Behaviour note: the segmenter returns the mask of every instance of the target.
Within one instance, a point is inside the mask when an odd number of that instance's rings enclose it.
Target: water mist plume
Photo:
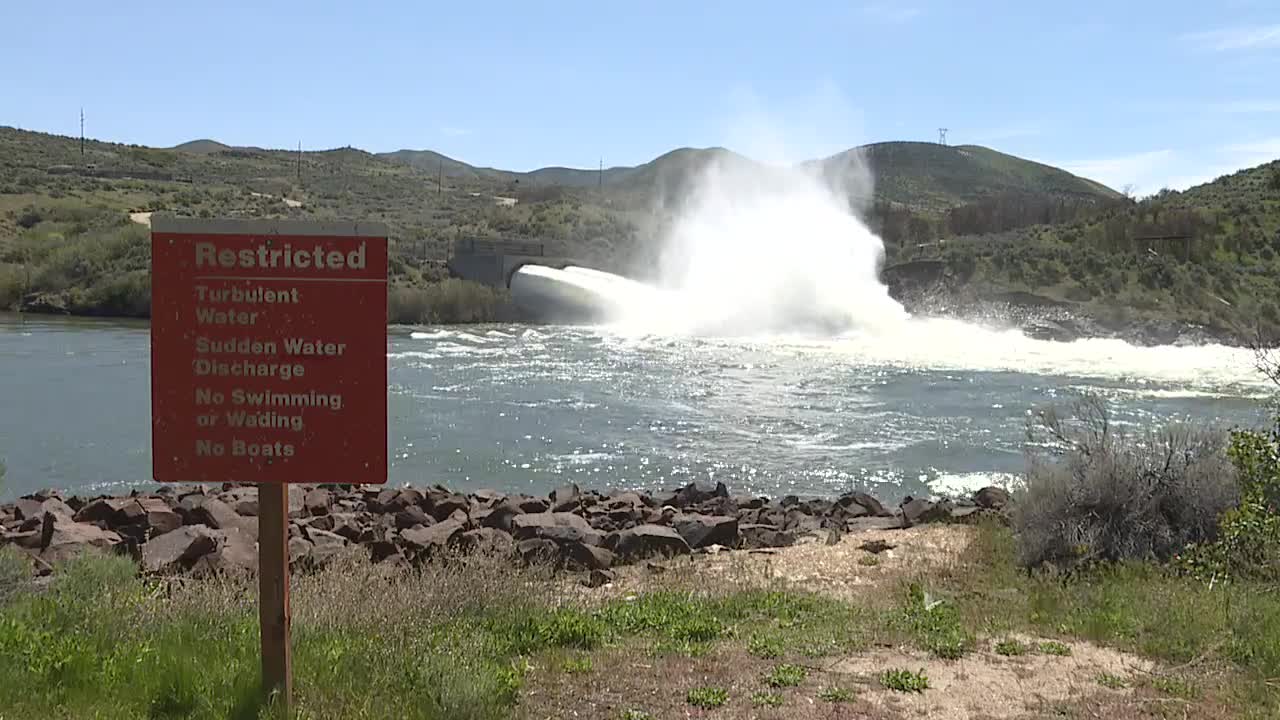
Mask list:
[[[860,193],[836,184],[815,165],[788,167],[759,165],[736,156],[717,156],[699,171],[677,213],[664,243],[659,268],[664,300],[627,310],[619,319],[622,324],[657,332],[682,332],[704,334],[748,334],[791,331],[833,333],[890,326],[904,322],[909,314],[892,298],[877,276],[884,256],[883,243],[853,214],[848,197],[864,197],[869,188],[869,176],[854,174]]]

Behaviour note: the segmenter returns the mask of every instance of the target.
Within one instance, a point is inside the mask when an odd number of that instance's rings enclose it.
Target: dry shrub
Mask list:
[[[1236,472],[1227,454],[1228,434],[1217,429],[1177,425],[1130,435],[1112,425],[1103,399],[1085,395],[1066,416],[1054,409],[1038,410],[1029,429],[1032,439],[1051,449],[1031,453],[1025,484],[1015,495],[1012,517],[1022,565],[1030,567],[1048,563],[1063,566],[1099,561],[1152,560],[1167,561],[1191,543],[1209,542],[1217,537],[1219,516],[1238,504],[1240,494]]]
[[[440,323],[483,323],[498,321],[509,304],[509,298],[507,292],[480,283],[454,278],[450,278],[420,287],[399,286],[392,289],[389,296],[389,321],[398,324]]]

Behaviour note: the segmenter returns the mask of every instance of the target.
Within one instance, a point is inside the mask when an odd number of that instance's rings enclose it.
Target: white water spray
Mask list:
[[[678,211],[664,244],[657,287],[586,268],[525,268],[513,279],[512,292],[537,282],[559,298],[594,305],[612,330],[632,337],[681,335],[748,337],[845,357],[853,362],[889,365],[1111,377],[1204,386],[1261,384],[1247,351],[1219,346],[1142,348],[1116,340],[1091,339],[1064,343],[1032,339],[1017,330],[988,328],[953,319],[911,317],[878,279],[884,245],[849,208],[848,195],[814,169],[761,166],[732,155],[729,162],[717,157],[702,170]]]

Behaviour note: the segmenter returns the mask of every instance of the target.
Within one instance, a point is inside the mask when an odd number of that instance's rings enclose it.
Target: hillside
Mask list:
[[[857,147],[829,157],[805,162],[800,166],[816,169],[839,186],[857,187],[848,181],[854,173],[868,168],[875,178],[875,200],[916,210],[936,212],[999,195],[1015,193],[1047,195],[1069,199],[1114,200],[1121,194],[1096,182],[1056,168],[977,146],[950,146],[917,142],[886,142]],[[537,184],[589,189],[601,187],[619,193],[668,196],[685,188],[712,161],[759,166],[752,160],[723,148],[679,148],[641,165],[591,169],[549,167],[523,173],[475,167],[431,151],[403,150],[378,156],[432,173],[443,171],[443,176],[511,182],[517,180]]]
[[[1109,326],[1125,326],[1140,322],[1176,320],[1201,326],[1210,338],[1247,340],[1260,334],[1270,342],[1280,341],[1280,161],[1273,161],[1182,192],[1166,191],[1138,202],[1118,201],[1089,212],[1064,214],[1050,222],[1000,224],[1006,220],[1038,215],[1047,210],[1059,211],[1061,205],[1036,204],[1034,200],[980,203],[947,213],[951,228],[924,226],[923,234],[893,238],[888,247],[891,261],[901,263],[922,259],[943,261],[951,291],[961,288],[969,295],[1001,296],[1011,292],[1035,294],[1043,304],[1055,306],[1064,317],[1087,315]],[[956,224],[972,224],[970,233],[955,232]]]
[[[167,150],[89,140],[82,156],[78,139],[0,127],[0,307],[12,306],[23,295],[29,306],[102,314],[146,314],[146,213],[210,217],[373,217],[391,227],[391,272],[394,285],[416,291],[431,288],[447,274],[443,264],[454,241],[463,238],[531,238],[545,243],[549,250],[640,277],[650,272],[673,211],[701,170],[713,162],[759,168],[754,161],[721,148],[674,150],[640,166],[600,171],[548,168],[524,174],[477,167],[426,150],[376,154],[353,148],[301,152],[237,147],[202,139]],[[1135,203],[1086,178],[984,148],[913,143],[880,143],[816,161],[830,177],[843,178],[863,162],[875,172],[875,197],[859,204],[869,225],[885,240],[888,266],[930,269],[930,296],[953,310],[970,298],[1021,296],[1119,324],[1151,320],[1199,323],[1228,336],[1260,321],[1279,328],[1280,171],[1275,164],[1247,170],[1182,193],[1167,193]],[[908,299],[920,279],[904,272],[891,277],[896,292]]]
[[[232,147],[216,141],[208,139],[199,139],[185,142],[169,149],[179,152],[201,155],[205,155],[232,150]]]
[[[404,164],[432,175],[452,179],[457,178],[475,181],[488,180],[501,182],[513,179],[518,174],[487,168],[478,168],[436,152],[428,150],[402,150],[386,153],[380,153],[375,156],[392,162]]]
[[[1008,193],[1029,193],[1059,197],[1107,200],[1120,198],[1119,193],[1096,182],[1073,175],[1063,170],[977,146],[947,146],[931,143],[909,142],[889,142],[864,146],[821,161],[827,173],[847,162],[849,153],[858,153],[875,177],[877,199],[920,209],[945,209]]]

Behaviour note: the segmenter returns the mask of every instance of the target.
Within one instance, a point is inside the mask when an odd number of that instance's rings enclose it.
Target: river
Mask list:
[[[1133,427],[1185,419],[1248,427],[1264,422],[1267,387],[1253,371],[1248,352],[1217,347],[1135,348],[1116,341],[1046,342],[939,321],[893,336],[824,338],[776,336],[750,338],[663,336],[605,328],[538,326],[484,326],[390,330],[388,334],[390,481],[542,493],[571,481],[585,487],[671,487],[696,478],[722,480],[736,491],[769,494],[827,495],[859,487],[893,500],[904,494],[953,490],[1005,479],[1024,467],[1025,422],[1031,406],[1066,401],[1084,389],[1106,396],[1118,422]],[[0,500],[50,486],[83,493],[117,493],[149,485],[149,335],[146,323],[0,315],[0,457],[7,467]],[[316,477],[317,482],[341,482],[340,477]]]

